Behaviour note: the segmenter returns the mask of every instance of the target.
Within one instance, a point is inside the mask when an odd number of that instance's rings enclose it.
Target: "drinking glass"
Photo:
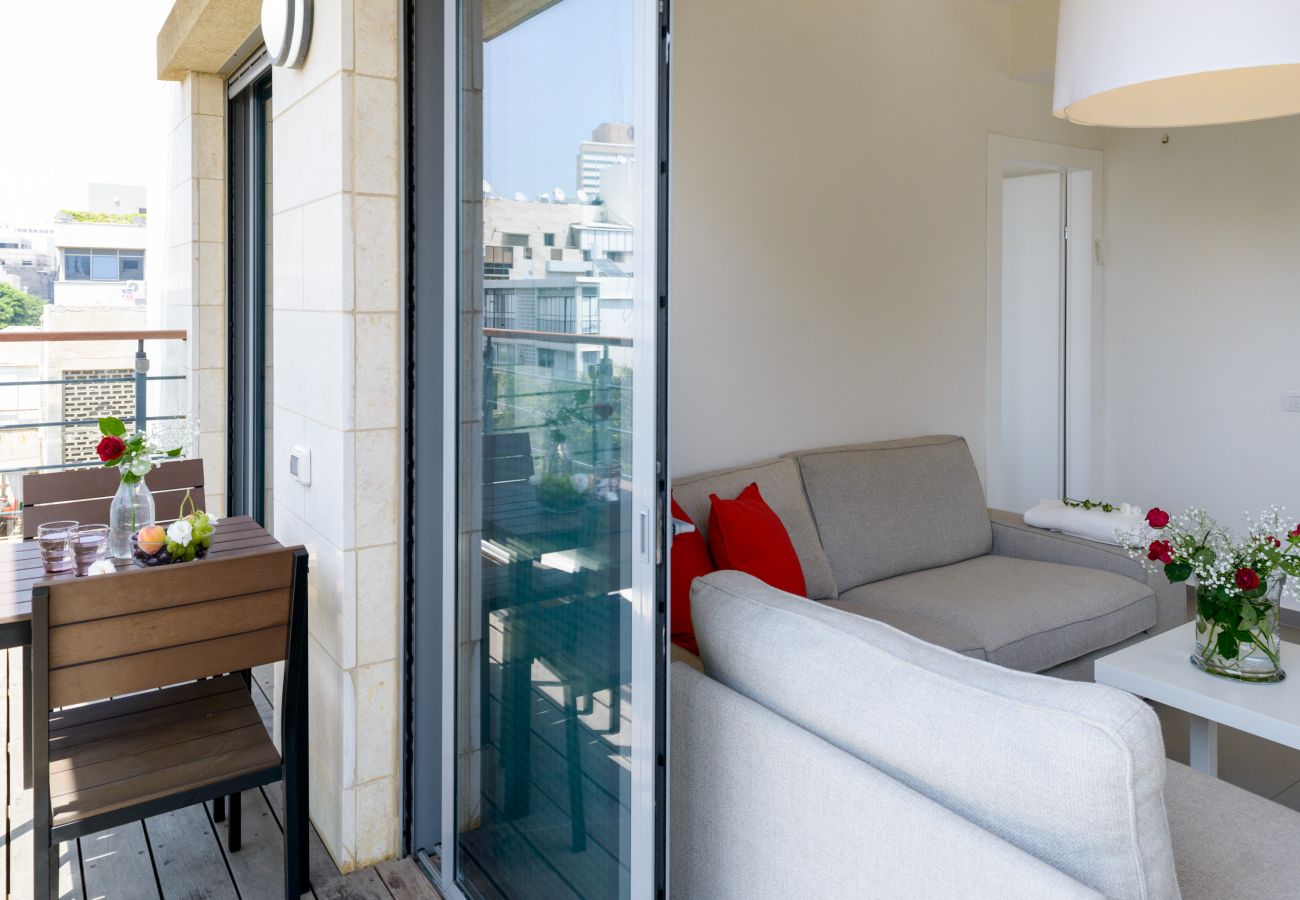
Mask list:
[[[52,575],[65,574],[73,570],[73,559],[70,544],[70,538],[80,524],[76,521],[66,520],[40,524],[37,529],[37,540],[45,573]]]
[[[101,559],[106,558],[109,544],[109,525],[81,525],[71,534],[70,538],[77,577],[86,576],[92,564]]]

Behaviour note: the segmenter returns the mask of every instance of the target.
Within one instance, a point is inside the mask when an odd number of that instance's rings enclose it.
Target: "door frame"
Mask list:
[[[266,452],[266,397],[265,368],[268,355],[266,322],[267,218],[267,110],[271,102],[272,82],[270,62],[263,48],[258,50],[227,84],[228,160],[228,194],[227,417],[227,458],[226,515],[250,515],[259,522],[265,522]]]
[[[1104,390],[1104,252],[1105,242],[1104,199],[1104,151],[1023,139],[992,133],[988,135],[986,198],[986,384],[985,486],[988,497],[1000,497],[1004,476],[1001,470],[1002,448],[1002,407],[1003,191],[1004,163],[1015,162],[1039,165],[1066,173],[1089,171],[1092,177],[1092,275],[1091,282],[1090,463],[1091,483],[1094,489],[1104,484]]]

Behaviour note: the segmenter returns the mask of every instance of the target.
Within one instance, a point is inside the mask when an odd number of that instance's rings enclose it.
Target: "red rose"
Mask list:
[[[1235,582],[1238,588],[1243,591],[1252,591],[1259,587],[1260,581],[1258,574],[1252,568],[1239,568],[1235,574]]]
[[[1152,561],[1158,561],[1167,565],[1173,561],[1172,545],[1169,541],[1159,540],[1151,543],[1149,548],[1148,559]]]
[[[1150,509],[1146,515],[1146,522],[1153,528],[1160,529],[1168,525],[1170,518],[1168,513],[1157,507]]]
[[[119,458],[123,453],[125,449],[125,444],[119,437],[111,436],[104,436],[96,447],[96,451],[100,459],[106,463],[111,462]]]
[[[1282,546],[1282,542],[1276,537],[1272,535],[1268,535],[1265,539],[1267,543],[1271,545],[1275,548],[1279,548]]]
[[[1300,539],[1300,524],[1298,524],[1295,529],[1289,533],[1288,537]]]

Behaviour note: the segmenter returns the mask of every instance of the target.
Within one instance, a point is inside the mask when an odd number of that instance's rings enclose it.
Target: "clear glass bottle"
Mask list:
[[[131,483],[121,482],[110,506],[110,553],[116,559],[127,559],[131,557],[130,536],[141,528],[155,523],[155,504],[151,493],[144,480],[140,479]]]

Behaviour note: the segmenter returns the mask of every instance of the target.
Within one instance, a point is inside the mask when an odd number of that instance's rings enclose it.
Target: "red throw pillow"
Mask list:
[[[694,531],[673,536],[671,547],[670,622],[672,641],[695,655],[700,655],[694,634],[690,611],[690,587],[695,578],[716,571],[709,550],[698,528]],[[670,506],[673,518],[694,525],[693,521],[673,498]]]
[[[731,569],[746,572],[779,589],[807,597],[806,583],[799,559],[783,523],[763,499],[756,483],[752,483],[733,500],[725,500],[710,494],[709,544],[715,565],[720,569]]]

